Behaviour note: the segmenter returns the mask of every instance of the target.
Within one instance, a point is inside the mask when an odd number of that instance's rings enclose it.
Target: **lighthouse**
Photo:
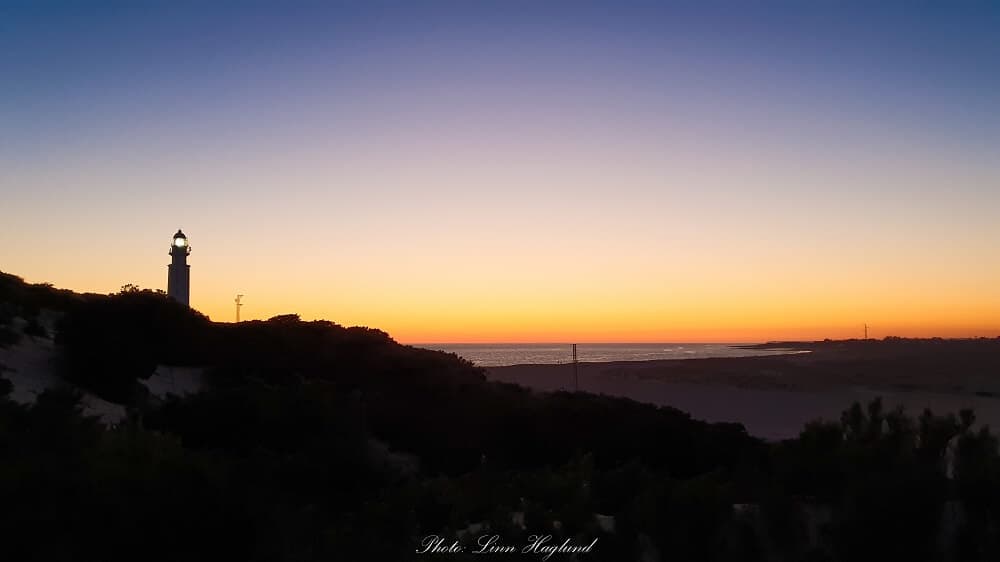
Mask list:
[[[168,267],[168,276],[167,293],[169,297],[189,307],[190,283],[190,267],[187,263],[187,258],[191,250],[187,238],[180,228],[173,237],[169,253],[172,259]]]

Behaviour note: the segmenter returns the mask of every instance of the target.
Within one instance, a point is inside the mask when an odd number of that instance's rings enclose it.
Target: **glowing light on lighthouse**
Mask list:
[[[187,263],[187,256],[192,252],[186,236],[180,229],[175,233],[169,255],[173,258],[168,267],[168,281],[167,292],[168,296],[189,307],[190,287],[190,267]]]

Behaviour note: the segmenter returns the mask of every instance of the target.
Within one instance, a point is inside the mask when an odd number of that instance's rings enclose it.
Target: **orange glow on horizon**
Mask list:
[[[235,320],[235,295],[242,294],[244,320],[286,314],[382,329],[401,342],[745,342],[861,337],[866,322],[873,337],[994,337],[1000,334],[1000,178],[996,83],[993,21],[962,9],[939,21],[916,9],[904,26],[895,10],[861,10],[867,17],[816,17],[796,9],[781,17],[720,17],[716,10],[616,9],[614,17],[591,8],[508,9],[420,5],[399,10],[332,2],[323,10],[254,10],[243,5],[188,10],[163,1],[163,10],[111,10],[106,17],[51,17],[51,9],[4,11],[4,30],[10,87],[0,89],[0,122],[5,126],[0,175],[6,243],[0,246],[0,268],[23,278],[83,292],[113,293],[125,284],[166,289],[171,235],[181,228],[190,239],[190,304],[218,322]]]
[[[305,320],[326,319],[345,326],[360,325],[380,329],[404,344],[491,343],[746,343],[778,341],[862,338],[864,322],[870,325],[869,337],[1000,337],[1000,298],[992,294],[970,294],[953,291],[936,298],[909,289],[890,292],[841,288],[837,297],[825,295],[823,289],[799,285],[799,291],[771,290],[756,282],[754,290],[736,287],[675,286],[673,298],[636,289],[632,294],[593,289],[561,298],[540,284],[535,297],[523,287],[507,291],[491,291],[489,287],[467,287],[464,294],[455,289],[400,291],[376,284],[365,288],[358,285],[325,293],[306,282],[285,292],[270,284],[245,290],[241,315],[243,320],[265,319],[280,314],[297,313]],[[232,322],[235,316],[233,297],[220,283],[206,284],[204,266],[192,260],[192,306],[215,321]],[[90,285],[75,286],[67,280],[57,279],[54,286],[105,294],[116,291],[123,283],[101,288]],[[163,289],[155,281],[139,286]],[[310,295],[320,293],[324,297],[310,303]]]

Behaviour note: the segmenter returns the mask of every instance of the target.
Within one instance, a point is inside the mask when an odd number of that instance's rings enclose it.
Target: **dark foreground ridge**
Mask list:
[[[699,423],[681,411],[592,394],[536,393],[516,385],[486,381],[483,371],[453,355],[399,345],[384,332],[286,316],[237,324],[215,323],[158,293],[130,287],[115,295],[81,295],[0,275],[0,361],[36,342],[54,340],[54,358],[66,388],[45,391],[27,405],[0,397],[0,549],[8,560],[424,560],[541,559],[545,550],[523,551],[533,535],[551,535],[551,545],[594,546],[576,553],[580,560],[994,560],[1000,558],[1000,460],[995,436],[986,429],[974,429],[972,412],[943,416],[883,411],[880,402],[848,407],[840,422],[809,424],[797,439],[771,444],[749,437],[740,425]],[[163,364],[201,369],[206,388],[194,395],[158,397],[140,383]],[[127,407],[128,416],[114,425],[82,414],[78,397],[86,391]],[[481,537],[495,537],[492,546],[517,545],[515,554],[473,554]],[[570,560],[568,551],[553,553],[551,560]],[[417,554],[438,543],[443,552]]]

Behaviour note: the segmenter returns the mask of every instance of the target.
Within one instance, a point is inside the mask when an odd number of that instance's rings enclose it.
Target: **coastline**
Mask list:
[[[742,423],[750,434],[767,439],[794,438],[806,423],[817,419],[834,420],[855,401],[865,403],[881,395],[886,410],[900,406],[916,415],[928,407],[937,414],[956,413],[963,408],[973,408],[980,423],[1000,428],[1000,345],[1000,340],[861,340],[830,342],[783,342],[767,345],[810,352],[752,357],[700,358],[578,364],[579,390],[677,408],[705,421]],[[484,368],[490,380],[517,384],[538,391],[574,390],[573,364],[556,364],[531,364]]]
[[[675,360],[683,360],[705,358],[730,358],[764,356],[803,353],[807,351],[788,348],[773,347],[756,348],[737,343],[672,343],[668,342],[652,343],[587,343],[577,344],[579,361],[593,363]],[[573,344],[559,343],[449,343],[435,344],[415,343],[411,346],[457,354],[481,367],[494,367],[533,364],[557,365],[571,362]]]

